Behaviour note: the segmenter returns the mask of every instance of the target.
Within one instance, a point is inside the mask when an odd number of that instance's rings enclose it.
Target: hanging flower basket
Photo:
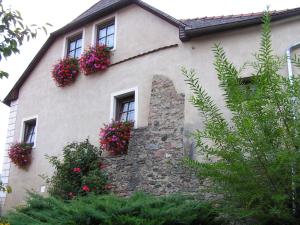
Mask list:
[[[13,144],[9,149],[8,153],[9,157],[14,164],[21,168],[25,168],[26,167],[31,163],[31,159],[32,145],[24,143],[15,143],[17,144]]]
[[[52,71],[52,76],[56,83],[59,87],[63,87],[72,83],[75,81],[79,73],[79,64],[78,59],[74,58],[65,58],[61,60],[59,60],[59,61],[54,67]]]
[[[105,124],[100,133],[100,145],[102,149],[107,151],[112,155],[119,155],[126,154],[127,152],[129,142],[131,135],[131,131],[133,126],[133,122],[126,122],[114,121],[109,124]]]
[[[87,75],[100,71],[107,69],[110,64],[110,49],[104,45],[96,45],[95,47],[91,47],[86,51],[83,53],[80,59],[80,67],[86,76]]]

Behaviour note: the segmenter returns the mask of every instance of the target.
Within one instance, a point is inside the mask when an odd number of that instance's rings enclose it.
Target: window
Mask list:
[[[116,120],[121,121],[134,121],[135,119],[135,100],[134,95],[130,95],[132,96],[129,96],[121,98],[117,98],[117,101]]]
[[[29,144],[33,145],[34,147],[35,143],[36,129],[36,119],[30,119],[32,120],[28,120],[24,122],[24,131],[23,142]]]
[[[81,54],[82,48],[82,34],[80,34],[68,39],[68,43],[67,56],[70,57],[75,58],[79,58]]]
[[[135,126],[133,127],[138,128],[138,102],[139,104],[138,97],[138,87],[134,87],[129,89],[119,91],[114,93],[111,93],[111,103],[110,107],[111,107],[110,113],[109,120],[126,121],[133,121]]]
[[[105,45],[111,49],[115,48],[114,47],[115,35],[115,22],[116,21],[112,20],[108,22],[99,26],[98,25],[97,34],[97,43]]]

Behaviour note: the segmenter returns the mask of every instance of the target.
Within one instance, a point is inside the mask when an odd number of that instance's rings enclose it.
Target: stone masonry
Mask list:
[[[133,130],[127,154],[120,156],[107,156],[105,159],[106,167],[114,192],[123,196],[127,196],[136,191],[143,191],[157,195],[161,195],[178,192],[185,192],[187,193],[196,192],[199,187],[198,181],[192,172],[182,164],[182,160],[185,156],[183,144],[184,114],[184,94],[178,94],[176,91],[172,81],[165,77],[156,75],[153,79],[150,104],[149,121],[149,126]]]

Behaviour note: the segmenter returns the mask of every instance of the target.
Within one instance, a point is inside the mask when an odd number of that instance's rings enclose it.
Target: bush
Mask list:
[[[208,158],[207,162],[200,162],[187,160],[189,165],[197,170],[201,178],[210,181],[211,185],[209,190],[224,198],[219,202],[225,211],[235,219],[253,219],[259,222],[249,224],[264,224],[277,225],[300,224],[300,154],[299,150],[300,142],[300,119],[299,115],[300,109],[300,79],[298,75],[290,79],[285,75],[281,74],[284,58],[273,54],[271,42],[270,17],[267,11],[263,18],[263,29],[260,48],[256,56],[256,61],[250,64],[254,71],[251,75],[251,83],[252,87],[246,88],[239,77],[246,76],[229,61],[222,47],[216,45],[214,49],[216,70],[227,108],[231,111],[231,121],[229,122],[213,100],[201,86],[194,71],[183,71],[193,93],[191,100],[192,104],[200,111],[204,124],[204,129],[195,132],[195,137],[200,154]],[[298,59],[295,66],[300,67],[300,60]]]
[[[103,166],[101,162],[101,150],[91,144],[90,144],[88,140],[80,143],[72,143],[66,146],[63,150],[63,157],[60,161],[57,156],[48,157],[50,162],[55,168],[55,172],[53,176],[49,179],[47,181],[49,185],[49,192],[51,195],[65,199],[71,199],[77,196],[82,196],[88,193],[102,194],[107,192],[107,178],[105,174],[102,170]]]
[[[100,145],[102,149],[108,151],[111,155],[115,155],[126,154],[127,152],[132,126],[133,128],[133,123],[131,122],[114,121],[109,124],[106,124],[104,128],[101,129],[100,136]]]
[[[105,195],[99,196],[91,195],[84,197],[80,197],[71,201],[65,202],[52,197],[46,198],[36,195],[31,195],[26,207],[18,209],[14,212],[9,213],[7,217],[9,222],[14,225],[36,225],[40,224],[83,225],[170,225],[223,225],[226,223],[217,219],[218,215],[210,205],[203,203],[191,198],[180,196],[158,197],[154,197],[140,193],[137,193],[130,198],[122,198],[111,195]]]
[[[19,167],[24,169],[25,168],[31,163],[31,159],[32,145],[24,143],[14,143],[9,149],[8,153],[9,157],[13,163]]]

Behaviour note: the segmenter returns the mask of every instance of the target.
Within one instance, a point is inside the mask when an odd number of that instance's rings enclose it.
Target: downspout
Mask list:
[[[287,59],[288,73],[288,78],[293,88],[294,81],[294,77],[292,69],[292,63],[291,54],[292,50],[293,50],[300,47],[300,42],[289,47],[286,52]],[[295,176],[295,166],[293,162],[291,166],[292,184],[292,206],[293,214],[295,215],[297,210],[296,201],[296,190],[294,178]],[[293,108],[293,118],[295,121],[296,117],[296,113],[294,107]],[[295,96],[292,97],[292,102],[295,103],[296,99],[295,100]],[[293,92],[295,91],[293,90],[292,90]]]

